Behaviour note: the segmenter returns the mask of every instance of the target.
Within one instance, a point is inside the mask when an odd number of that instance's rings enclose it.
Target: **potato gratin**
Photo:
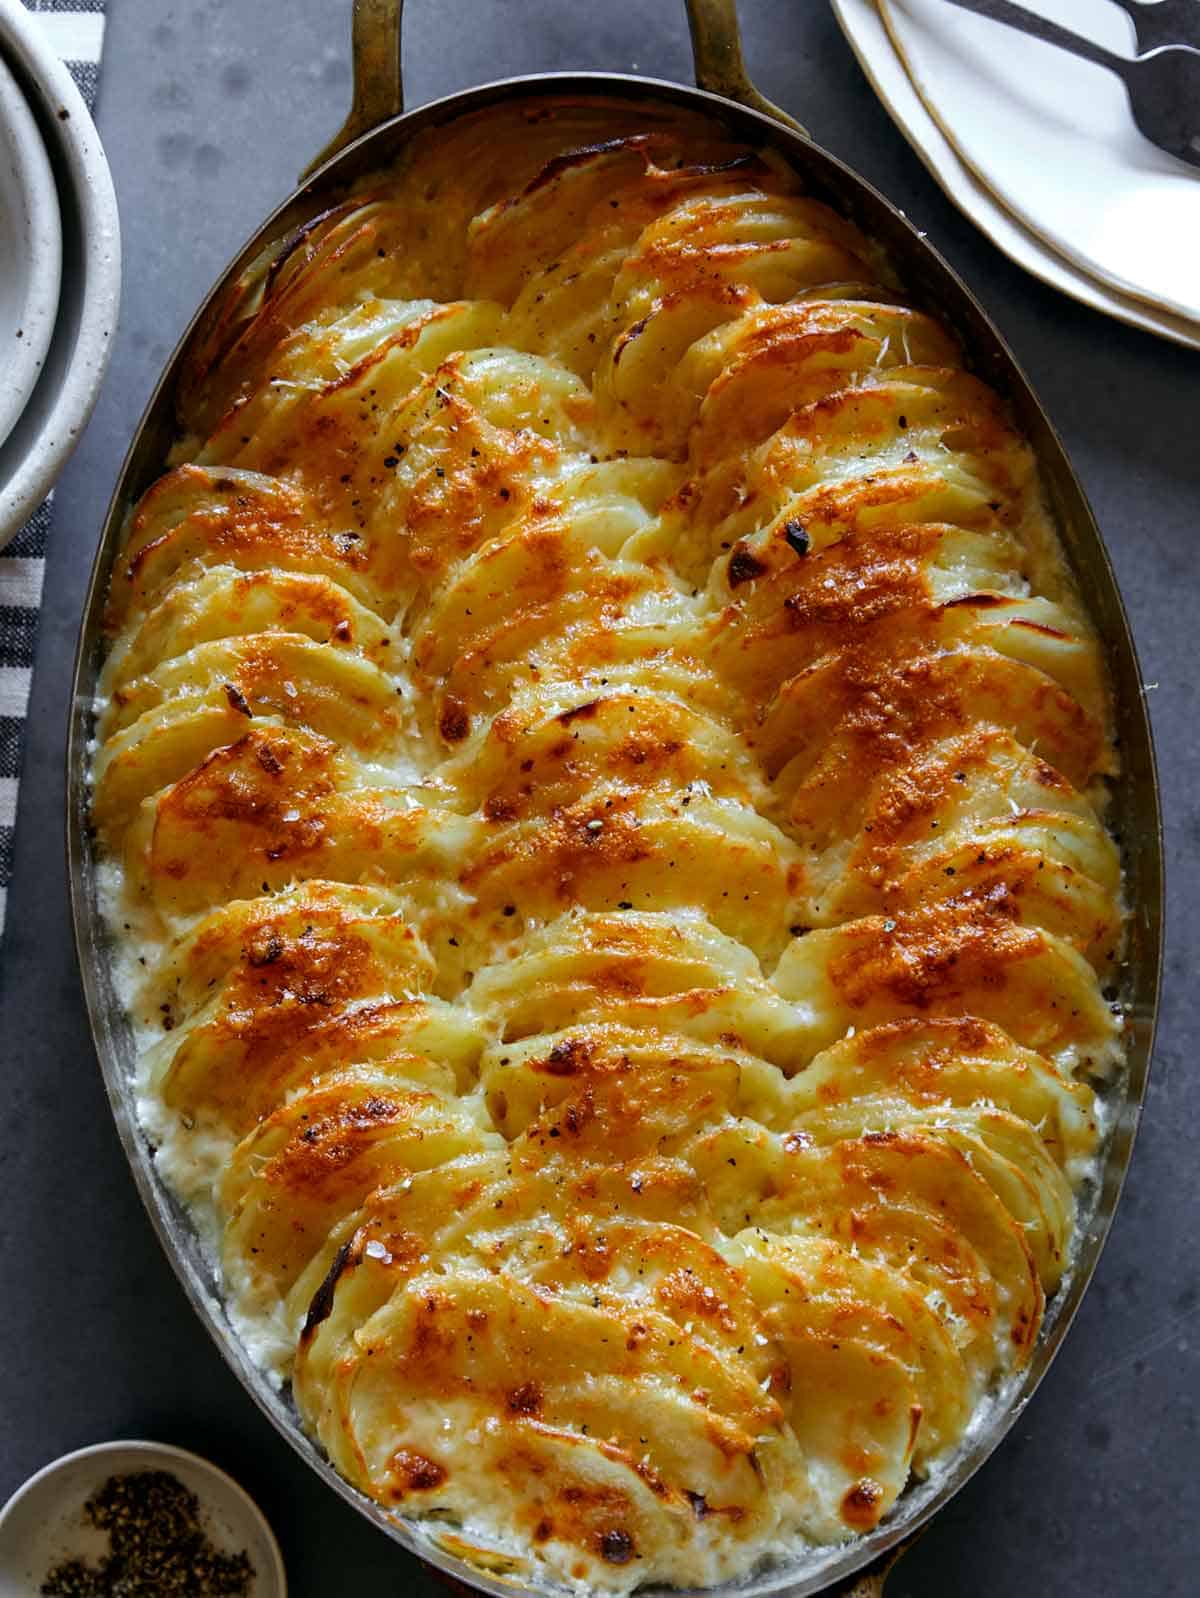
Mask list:
[[[574,100],[487,111],[421,137],[402,164],[299,230],[246,273],[194,343],[180,393],[181,443],[133,514],[113,584],[94,773],[94,814],[142,1057],[141,1106],[161,1170],[213,1236],[232,1320],[346,1478],[396,1513],[440,1522],[443,1543],[525,1572],[622,1592],[647,1581],[702,1586],[875,1527],[908,1482],[946,1460],[986,1398],[1029,1359],[1044,1305],[1070,1260],[1077,1199],[1098,1139],[1094,1090],[1121,1060],[1121,1020],[1108,992],[1122,930],[1119,856],[1099,816],[1114,763],[1103,664],[1045,512],[1031,451],[941,324],[909,306],[876,246],[766,157],[701,121]]]

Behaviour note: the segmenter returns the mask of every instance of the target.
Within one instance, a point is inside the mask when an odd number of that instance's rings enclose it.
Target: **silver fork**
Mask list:
[[[1125,84],[1134,121],[1147,139],[1193,166],[1200,166],[1200,50],[1183,47],[1159,47],[1133,58],[1122,57],[1010,0],[947,0],[951,4],[1057,46],[1115,73]]]

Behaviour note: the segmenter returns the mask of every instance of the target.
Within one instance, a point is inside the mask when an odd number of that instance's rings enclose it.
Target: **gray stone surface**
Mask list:
[[[73,643],[89,564],[114,474],[157,371],[203,290],[340,119],[348,91],[346,0],[112,0],[98,115],[121,199],[127,257],[123,317],[113,366],[94,420],[62,484],[47,581],[0,996],[3,1115],[0,1226],[0,1501],[33,1469],[67,1449],[119,1435],[159,1437],[209,1454],[245,1482],[279,1530],[296,1598],[432,1592],[432,1579],[318,1484],[252,1407],[191,1314],[143,1215],[109,1119],[81,1005],[68,925],[62,846],[64,724]],[[821,0],[742,0],[749,59],[763,89],[907,210],[972,284],[1025,364],[1065,439],[1098,511],[1132,611],[1157,727],[1167,800],[1171,925],[1161,1044],[1134,1169],[1113,1238],[1064,1352],[1010,1438],[893,1575],[890,1598],[1016,1598],[1028,1591],[1121,1598],[1194,1594],[1200,1589],[1200,1477],[1197,1441],[1200,1312],[1195,1141],[1200,1082],[1194,1067],[1200,790],[1196,685],[1200,623],[1200,357],[1108,321],[1045,289],[1002,258],[948,203],[878,105]],[[669,0],[611,0],[592,6],[540,0],[410,0],[410,101],[506,74],[558,67],[598,67],[686,79],[689,65],[681,9]]]

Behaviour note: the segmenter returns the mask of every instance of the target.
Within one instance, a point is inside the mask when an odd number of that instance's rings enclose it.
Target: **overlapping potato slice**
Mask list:
[[[808,924],[833,924],[859,914],[900,909],[969,891],[979,897],[1004,889],[1018,918],[1070,940],[1100,968],[1110,966],[1120,945],[1119,864],[1116,851],[1087,801],[1045,760],[1031,754],[1005,731],[986,724],[947,738],[916,739],[907,749],[895,748],[893,763],[879,762],[856,794],[847,792],[848,780],[836,781],[832,758],[826,757],[792,791],[784,825],[806,854],[801,915]]]
[[[175,947],[171,963],[146,986],[140,1000],[146,1025],[157,1023],[162,1035],[145,1056],[149,1081],[190,1133],[198,1128],[210,1135],[204,1179],[211,1175],[211,1161],[221,1157],[221,1137],[240,1136],[275,1108],[294,1087],[347,1060],[406,1059],[414,1082],[452,1096],[466,1087],[483,1041],[467,1016],[422,994],[434,977],[429,956],[391,895],[332,883],[309,884],[274,897],[236,903],[209,916]]]
[[[436,979],[436,966],[424,943],[405,918],[405,895],[386,885],[354,885],[316,879],[303,882],[270,896],[230,900],[205,917],[165,949],[159,963],[145,970],[136,1003],[142,1019],[159,1025],[156,1012],[169,1011],[174,1028],[212,1000],[215,989],[237,971],[271,1004],[317,978],[341,984],[365,979],[382,984],[379,990],[403,996],[431,990]]]
[[[987,1183],[1020,1227],[1046,1290],[1054,1290],[1062,1276],[1075,1211],[1070,1185],[1050,1156],[1037,1130],[1020,1118],[983,1106],[917,1108],[907,1102],[863,1097],[844,1104],[836,1110],[802,1119],[796,1131],[824,1143],[886,1132],[918,1130],[962,1152],[974,1171]]]
[[[541,1540],[583,1545],[615,1566],[639,1557],[669,1557],[682,1578],[719,1552],[696,1540],[695,1526],[753,1537],[776,1521],[787,1500],[772,1502],[771,1486],[802,1490],[795,1447],[780,1425],[773,1350],[736,1273],[695,1232],[645,1214],[649,1187],[627,1190],[631,1218],[614,1215],[608,1192],[591,1195],[563,1169],[510,1177],[494,1157],[422,1175],[368,1206],[359,1229],[343,1246],[315,1303],[296,1371],[301,1403],[320,1405],[316,1424],[335,1458],[384,1502],[406,1502],[412,1492],[434,1491],[451,1506],[477,1491],[476,1469],[437,1441],[446,1412],[473,1430],[481,1445],[527,1461],[512,1479],[520,1515],[547,1524]],[[416,1481],[396,1447],[438,1464],[437,1480]],[[598,1505],[578,1490],[599,1471],[611,1486]],[[599,1529],[591,1516],[604,1507],[618,1523]],[[565,1358],[559,1339],[570,1334],[574,1352]],[[447,1263],[434,1275],[425,1263],[435,1257]]]
[[[702,472],[740,450],[772,436],[795,411],[845,386],[849,374],[863,381],[896,368],[951,363],[959,354],[947,332],[929,317],[902,306],[846,300],[810,300],[766,306],[718,329],[692,347],[686,358],[686,379],[702,398],[689,440],[689,459],[694,470]]]
[[[711,798],[690,788],[660,794],[631,785],[613,785],[556,808],[551,814],[494,826],[459,879],[479,926],[501,931],[503,921],[517,916],[525,926],[553,919],[575,904],[597,911],[698,909],[722,931],[744,943],[761,958],[776,956],[787,938],[793,902],[792,871],[796,850],[783,834],[747,803]]]
[[[617,274],[612,293],[614,315],[620,329],[608,355],[596,367],[595,387],[611,447],[678,458],[684,454],[696,399],[688,394],[687,372],[675,376],[693,346],[713,330],[765,302],[780,303],[819,284],[860,273],[872,247],[855,228],[810,199],[746,185],[741,191],[689,196],[645,228]]]
[[[368,549],[357,529],[335,529],[320,519],[304,494],[295,486],[258,473],[204,467],[185,462],[147,489],[130,519],[128,535],[110,585],[105,624],[114,635],[161,599],[173,584],[196,577],[216,562],[247,571],[282,571],[320,574],[334,581],[369,608],[390,616],[386,578],[373,550]]]
[[[514,344],[548,354],[588,380],[617,332],[610,306],[614,283],[632,247],[650,221],[669,213],[690,193],[738,195],[741,176],[761,167],[754,157],[713,145],[706,160],[681,166],[652,134],[566,152],[550,162],[519,195],[479,216],[471,226],[471,283],[513,305],[508,329]],[[655,156],[668,156],[660,167]]]
[[[503,309],[487,301],[462,301],[443,306],[431,300],[375,301],[363,303],[319,329],[308,327],[291,336],[272,355],[268,374],[245,392],[209,436],[199,457],[203,464],[235,464],[243,468],[288,477],[296,473],[311,485],[320,485],[320,469],[335,455],[347,454],[346,429],[365,410],[378,421],[380,433],[427,375],[461,350],[496,341],[503,331]]]
[[[320,574],[271,570],[243,572],[233,565],[216,564],[172,585],[132,633],[125,636],[108,657],[101,681],[101,693],[106,697],[202,644],[267,632],[299,634],[359,654],[385,671],[400,668],[404,655],[402,644],[376,613],[362,604],[338,583]]]
[[[198,1127],[212,1134],[206,1141],[200,1187],[209,1180],[237,1140],[290,1093],[346,1060],[399,1059],[407,1075],[450,1095],[467,1087],[480,1040],[469,1019],[437,999],[374,1000],[315,1003],[300,993],[272,1007],[238,1012],[218,1002],[199,1011],[177,1039],[166,1039],[151,1052],[147,1064],[164,1104],[179,1117],[189,1135]]]
[[[638,318],[676,290],[683,296],[694,289],[698,276],[713,278],[733,287],[751,287],[766,301],[777,303],[836,276],[829,268],[831,262],[863,264],[879,254],[855,225],[811,197],[790,190],[790,184],[767,180],[760,185],[752,181],[734,194],[719,182],[714,193],[687,196],[677,207],[645,228],[627,257],[613,292],[618,311]]]
[[[412,757],[406,752],[402,686],[375,665],[331,643],[317,641],[301,633],[281,632],[257,633],[200,644],[114,690],[107,731],[116,735],[164,707],[227,705],[248,720],[265,715],[296,724],[326,737],[339,737],[360,754],[387,762],[393,755],[411,769]]]
[[[518,512],[540,502],[555,483],[561,450],[585,453],[584,427],[593,403],[586,387],[570,374],[532,355],[496,347],[466,349],[443,360],[413,388],[414,363],[406,349],[397,350],[379,369],[364,363],[346,378],[313,394],[302,406],[276,408],[279,423],[269,438],[236,434],[233,464],[267,471],[301,487],[321,519],[340,529],[343,539],[362,541],[379,565],[388,594],[406,606],[421,580],[444,568],[449,555],[461,555]],[[363,419],[373,420],[370,447],[363,448]]]
[[[792,1409],[820,1414],[823,1393],[862,1375],[869,1394],[876,1380],[884,1392],[859,1409],[855,1420],[869,1450],[879,1450],[881,1436],[892,1444],[879,1462],[891,1465],[889,1483],[867,1478],[884,1490],[862,1487],[852,1474],[880,1465],[853,1455],[841,1464],[848,1478],[839,1502],[842,1524],[861,1531],[886,1511],[903,1481],[910,1457],[923,1470],[958,1439],[977,1396],[977,1388],[943,1321],[904,1272],[818,1237],[776,1236],[754,1229],[735,1235],[723,1251],[742,1276],[771,1334],[791,1349],[805,1380],[797,1384],[793,1365]],[[913,1390],[896,1403],[897,1363]],[[850,1344],[846,1371],[834,1357]],[[854,1451],[865,1448],[860,1437]]]
[[[394,199],[376,196],[346,200],[298,228],[280,248],[253,262],[190,347],[177,401],[185,425],[200,437],[210,435],[223,416],[281,355],[285,366],[290,339],[298,368],[315,368],[337,359],[337,337],[325,325],[330,307],[407,300],[426,285],[420,281],[428,272],[418,267],[401,243],[406,227],[406,208]]]
[[[855,1115],[858,1100],[909,1107],[932,1118],[943,1107],[990,1107],[1021,1118],[1034,1128],[1048,1151],[1073,1182],[1078,1182],[1094,1152],[1098,1137],[1092,1089],[1056,1071],[1041,1054],[1017,1045],[1002,1029],[973,1017],[968,1019],[919,1017],[856,1031],[831,1046],[790,1082],[787,1104],[791,1126],[825,1142],[832,1138],[818,1129],[827,1124],[836,1128],[843,1110]]]
[[[549,514],[533,516],[512,531],[483,545],[462,564],[413,628],[413,662],[417,683],[429,693],[443,742],[451,746],[467,737],[474,714],[497,710],[526,684],[628,675],[628,666],[641,667],[648,656],[680,646],[691,652],[696,616],[694,604],[665,575],[638,562],[607,556],[572,522]]]
[[[473,824],[427,802],[432,797],[418,788],[369,785],[369,775],[327,741],[262,718],[230,730],[229,714],[217,710],[164,723],[159,736],[106,770],[96,799],[111,827],[148,787],[152,797],[135,812],[126,850],[127,869],[143,894],[168,916],[200,912],[228,899],[282,888],[301,877],[410,884],[415,905],[447,904],[440,886],[466,845]],[[174,781],[176,771],[198,757],[200,764]]]
[[[575,910],[525,939],[519,956],[478,972],[471,990],[472,1007],[501,1031],[501,1043],[515,1042],[539,1033],[556,1032],[578,1023],[602,1022],[678,1035],[749,1052],[788,1071],[803,1054],[805,1040],[790,1006],[779,997],[750,951],[697,913],[627,912],[591,914]]]
[[[456,1096],[453,1076],[443,1080],[422,1054],[400,1053],[327,1072],[256,1125],[234,1149],[219,1179],[218,1199],[226,1220],[223,1244],[226,1275],[234,1290],[234,1312],[248,1324],[260,1318],[279,1324],[278,1355],[290,1357],[300,1326],[287,1318],[284,1302],[296,1281],[346,1214],[354,1212],[374,1189],[499,1143],[478,1100]]]
[[[497,264],[503,272],[511,263],[504,243],[522,230],[524,201],[530,200],[541,227],[524,231],[532,252],[525,263],[532,273],[540,262],[552,263],[563,242],[551,233],[547,212],[536,204],[541,192],[550,187],[559,204],[571,204],[579,192],[574,181],[579,176],[586,187],[594,170],[592,158],[614,153],[620,167],[622,150],[644,150],[648,159],[672,168],[684,167],[688,159],[708,164],[747,156],[708,121],[646,107],[635,111],[584,100],[490,109],[417,137],[405,171],[395,176],[401,190],[418,209],[423,262],[438,262],[429,276],[434,290],[443,298],[472,274],[489,271],[490,239],[498,241]],[[577,227],[565,230],[573,238],[583,229]],[[612,165],[600,167],[614,179]]]
[[[934,524],[854,533],[818,552],[790,555],[771,566],[739,542],[725,561],[725,585],[731,601],[713,632],[714,658],[752,705],[761,706],[788,680],[824,661],[854,653],[860,674],[871,664],[902,663],[921,648],[959,649],[982,646],[1037,668],[1071,694],[1092,719],[1103,720],[1105,700],[1094,643],[1070,613],[1046,600],[1025,597],[1021,577],[1013,568],[1015,543],[1001,528],[981,531]]]
[[[1116,1066],[1120,1025],[1099,992],[1094,971],[1074,948],[1052,934],[1020,923],[1004,889],[978,897],[973,891],[884,917],[867,917],[797,938],[785,951],[773,976],[777,987],[808,1021],[817,1048],[828,1046],[852,1027],[863,1028],[906,1016],[973,1016],[1000,1024],[1019,1044],[1035,1049],[1068,1075],[1074,1071],[1102,1076]]]
[[[742,1050],[696,1041],[678,1034],[637,1030],[610,1022],[494,1045],[480,1060],[480,1079],[494,1124],[510,1139],[519,1136],[549,1154],[557,1143],[573,1161],[602,1166],[677,1151],[698,1129],[746,1106],[767,1119],[780,1120],[774,1105],[787,1091],[777,1070]]]
[[[785,511],[805,525],[797,496],[819,507],[822,489],[861,509],[934,489],[938,481],[982,493],[983,504],[1015,530],[1029,534],[1028,557],[1040,563],[1043,513],[1033,487],[1035,466],[1030,450],[1010,426],[996,394],[957,365],[897,365],[863,382],[850,382],[796,408],[771,435],[739,438],[739,447],[720,454],[697,478],[685,504],[691,558],[708,562],[720,548],[769,525]],[[904,522],[919,520],[909,512]]]
[[[734,1270],[691,1232],[666,1224],[604,1218],[597,1229],[575,1184],[564,1198],[544,1171],[514,1187],[493,1159],[418,1177],[387,1197],[342,1248],[314,1308],[298,1371],[299,1390],[323,1402],[319,1425],[334,1455],[384,1501],[404,1501],[412,1490],[442,1489],[449,1504],[462,1489],[420,1416],[429,1410],[430,1359],[419,1360],[413,1343],[395,1372],[396,1333],[418,1314],[435,1333],[415,1340],[427,1357],[431,1344],[450,1353],[456,1324],[475,1333],[466,1339],[477,1377],[468,1387],[437,1388],[439,1405],[469,1398],[472,1415],[493,1413],[486,1435],[509,1437],[508,1427],[554,1415],[579,1441],[601,1433],[622,1461],[630,1419],[611,1407],[604,1347],[622,1348],[633,1375],[664,1346],[656,1333],[665,1318],[690,1334],[683,1345],[722,1356],[727,1374],[747,1364],[788,1415],[790,1436],[760,1439],[756,1470],[776,1475],[785,1462],[795,1522],[821,1541],[874,1523],[903,1483],[919,1419],[914,1375],[945,1414],[967,1386],[964,1368],[942,1324],[898,1273],[843,1258],[837,1250],[808,1246],[827,1299],[846,1279],[870,1283],[903,1318],[875,1306],[822,1304],[817,1314],[781,1314],[759,1276],[744,1269],[754,1244],[733,1247]],[[705,1520],[722,1512],[709,1471],[676,1408],[667,1412],[639,1379],[635,1386],[647,1423],[638,1430],[641,1463],[652,1475],[661,1508],[686,1502]],[[496,1357],[491,1309],[461,1318],[442,1312],[465,1302],[480,1311],[479,1281],[494,1282],[500,1301],[554,1325],[568,1300],[583,1308],[580,1367],[566,1361],[550,1382],[539,1358],[533,1373],[521,1362],[519,1388],[511,1385],[517,1346],[527,1357],[540,1347],[522,1318],[519,1345],[502,1342],[500,1366],[510,1372],[508,1387],[493,1395],[479,1376]],[[445,1472],[418,1484],[368,1445],[383,1420],[406,1428],[404,1445]],[[704,1429],[727,1456],[736,1446],[729,1381],[715,1384],[710,1373],[697,1397],[711,1411]],[[404,1383],[409,1399],[371,1402],[377,1369]],[[458,1184],[458,1202],[450,1207],[419,1191],[433,1181],[435,1195],[448,1179]],[[353,1324],[382,1335],[364,1361],[362,1336],[346,1341]],[[429,1258],[461,1260],[452,1271],[425,1275]],[[731,1485],[728,1463],[720,1471],[727,1503]],[[577,1370],[593,1373],[581,1395]],[[639,1517],[642,1538],[658,1534]],[[802,1462],[792,1452],[792,1437],[803,1446]],[[671,1437],[680,1436],[681,1451],[672,1458]],[[601,1322],[598,1340],[587,1335],[593,1321]],[[667,1325],[666,1352],[677,1345]],[[329,1408],[330,1385],[342,1392]],[[834,1318],[838,1342],[826,1335]]]
[[[892,904],[904,907],[970,891],[976,898],[1001,898],[1024,924],[1036,926],[1073,945],[1105,977],[1114,971],[1123,941],[1123,910],[1113,892],[1070,860],[1078,856],[1101,855],[1100,864],[1107,864],[1107,852],[1095,848],[1097,835],[1108,842],[1095,821],[1036,812],[987,827],[900,876]]]
[[[968,530],[943,523],[855,533],[821,550],[801,555],[792,550],[769,566],[739,543],[722,563],[729,602],[714,633],[713,652],[721,666],[753,705],[767,703],[780,685],[819,660],[861,638],[873,645],[875,654],[900,653],[913,633],[926,640],[930,629],[943,625],[943,607],[982,591],[1019,590],[1019,579],[1012,569],[1014,545],[1004,532]]]
[[[1082,792],[1093,791],[1092,777],[1103,757],[1103,730],[1070,695],[1042,672],[985,648],[947,651],[922,650],[902,660],[857,659],[831,654],[786,683],[765,717],[756,744],[768,771],[774,773],[777,792],[798,826],[804,813],[851,816],[882,770],[909,762],[914,751],[961,733],[973,724],[1001,728]]]
[[[674,693],[656,691],[653,684],[588,686],[573,683],[530,686],[514,692],[506,708],[491,720],[486,737],[465,748],[459,759],[442,767],[439,776],[455,785],[493,823],[538,813],[547,814],[607,784],[673,791],[703,784],[708,793],[766,806],[766,790],[756,765],[733,730],[715,717],[693,708]]]
[[[708,1566],[704,1521],[721,1527],[720,1545],[727,1558],[773,1534],[787,1500],[796,1445],[782,1427],[779,1406],[748,1373],[676,1334],[678,1327],[640,1306],[624,1315],[528,1287],[503,1275],[462,1271],[419,1276],[370,1319],[336,1369],[333,1412],[321,1429],[322,1439],[342,1472],[387,1503],[456,1509],[494,1533],[509,1527],[544,1545],[559,1544],[597,1584],[626,1586],[631,1561],[652,1562],[668,1581],[691,1581]],[[478,1449],[447,1466],[442,1418],[479,1439]],[[504,1508],[487,1511],[486,1482],[505,1481]],[[615,1566],[616,1582],[604,1581],[604,1566]],[[757,1452],[763,1433],[773,1446]],[[697,1507],[705,1505],[699,1534]]]
[[[808,1147],[797,1137],[776,1162],[774,1191],[763,1199],[754,1221],[766,1231],[826,1237],[868,1259],[880,1259],[900,1269],[922,1285],[926,1301],[940,1313],[965,1359],[984,1370],[1011,1369],[1028,1360],[1039,1323],[1043,1299],[1037,1271],[1022,1229],[962,1153],[922,1131],[874,1134],[824,1147]]]

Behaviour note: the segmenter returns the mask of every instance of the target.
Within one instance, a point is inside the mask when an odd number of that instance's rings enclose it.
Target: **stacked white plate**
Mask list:
[[[89,417],[112,347],[119,299],[120,257],[116,202],[108,166],[84,102],[38,20],[19,0],[0,0],[0,549],[34,512],[59,474]]]
[[[950,198],[1011,258],[1049,284],[1107,315],[1200,350],[1200,169],[1170,156],[1142,136],[1133,120],[1124,87],[1114,74],[1051,45],[941,0],[832,0],[834,12],[872,85],[897,124]],[[1136,54],[1133,20],[1106,0],[1023,0],[1027,7],[1121,56]]]

